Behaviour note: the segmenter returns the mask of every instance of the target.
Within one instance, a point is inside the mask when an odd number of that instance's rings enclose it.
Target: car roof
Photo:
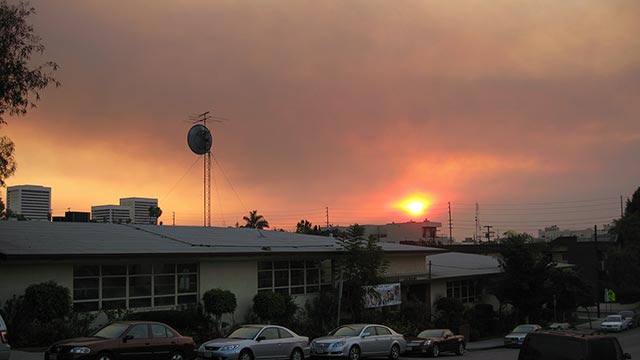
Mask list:
[[[571,337],[577,339],[584,339],[586,340],[600,338],[613,338],[613,336],[607,334],[596,330],[584,329],[586,330],[573,330],[550,329],[546,330],[541,330],[530,334],[535,334],[535,336],[556,336]]]

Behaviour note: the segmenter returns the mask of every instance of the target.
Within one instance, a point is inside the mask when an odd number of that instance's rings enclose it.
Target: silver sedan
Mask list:
[[[198,359],[229,360],[249,360],[272,359],[280,359],[303,360],[309,356],[309,338],[298,335],[292,331],[284,327],[272,325],[246,325],[240,327],[224,338],[220,338],[208,341],[202,344],[198,350]]]
[[[324,357],[345,357],[351,360],[357,360],[362,357],[375,356],[387,356],[393,360],[397,360],[406,347],[406,341],[402,335],[387,327],[382,325],[372,324],[353,324],[351,325],[345,325],[333,330],[328,336],[314,339],[311,344],[311,354],[315,356]]]

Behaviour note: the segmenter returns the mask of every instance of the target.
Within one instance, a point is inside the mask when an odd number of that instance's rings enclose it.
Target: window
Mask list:
[[[391,332],[386,328],[377,326],[376,329],[377,335],[391,335]]]
[[[134,325],[127,334],[129,336],[133,336],[134,339],[144,339],[149,338],[148,324],[140,324],[138,325]]]
[[[148,264],[82,265],[74,266],[73,292],[74,310],[79,311],[96,311],[102,309],[165,307],[174,306],[178,304],[195,304],[198,300],[198,267],[196,263],[178,264],[161,263],[163,264]]]
[[[167,333],[168,333],[167,329],[164,326],[156,324],[152,324],[151,327],[152,334],[153,338],[166,338],[168,337]]]
[[[447,297],[459,299],[463,303],[472,303],[477,302],[482,294],[481,287],[476,281],[472,280],[462,280],[458,281],[447,281]]]
[[[270,327],[265,329],[264,329],[260,336],[264,337],[266,341],[267,340],[278,339],[279,337],[279,333],[277,328]]]
[[[283,329],[279,328],[278,329],[280,337],[281,338],[291,338],[294,336],[291,333]]]
[[[330,286],[331,282],[331,264],[330,260],[320,261],[258,261],[258,292],[271,291],[279,293],[292,295],[319,292],[321,286]]]

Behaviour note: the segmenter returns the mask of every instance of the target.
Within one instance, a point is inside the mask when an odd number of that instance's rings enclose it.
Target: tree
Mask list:
[[[52,83],[57,86],[61,85],[49,73],[58,69],[58,65],[51,61],[35,67],[30,67],[29,62],[33,54],[43,54],[45,48],[39,36],[35,35],[33,26],[27,23],[27,19],[37,11],[23,2],[12,6],[4,0],[0,0],[0,127],[6,124],[4,117],[5,113],[12,115],[25,115],[28,108],[36,107],[35,102],[40,99],[40,91]],[[15,173],[14,147],[13,143],[7,136],[1,136],[0,141],[0,186],[5,186],[4,180]]]
[[[244,216],[243,219],[245,222],[245,228],[254,228],[261,229],[268,228],[269,224],[267,220],[261,215],[257,215],[257,210],[254,210],[250,211],[249,216]]]
[[[148,208],[149,216],[154,218],[156,223],[157,223],[157,219],[162,215],[162,209],[157,206],[152,206]]]
[[[324,231],[318,226],[313,224],[307,220],[303,220],[305,219],[299,221],[296,225],[296,233],[311,235],[320,235],[327,236],[328,232],[329,231]]]
[[[542,313],[542,305],[547,301],[549,272],[553,264],[548,257],[539,253],[535,253],[526,244],[531,241],[531,236],[525,233],[507,232],[506,237],[501,244],[501,255],[500,266],[503,272],[503,277],[499,285],[498,293],[515,308],[519,320],[527,322],[540,320]]]
[[[253,301],[253,312],[263,321],[270,323],[277,323],[283,325],[288,325],[292,320],[298,310],[298,308],[290,294],[285,295],[273,292],[260,292],[255,295]]]
[[[355,223],[346,230],[345,237],[338,240],[345,252],[343,259],[339,262],[342,282],[343,280],[343,300],[347,308],[350,312],[354,321],[359,321],[362,317],[364,309],[364,304],[365,286],[373,286],[381,283],[388,264],[385,258],[382,248],[378,245],[373,237],[365,238],[365,228]]]
[[[213,317],[215,326],[219,334],[222,334],[222,315],[226,313],[231,313],[235,312],[237,305],[236,296],[230,290],[212,289],[203,294],[203,298],[204,310]]]

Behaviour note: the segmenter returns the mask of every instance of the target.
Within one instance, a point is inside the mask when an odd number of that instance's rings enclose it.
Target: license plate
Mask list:
[[[206,352],[204,354],[203,352],[203,357],[206,358],[212,358],[212,353]]]
[[[57,354],[50,354],[49,356],[49,360],[57,360]]]

